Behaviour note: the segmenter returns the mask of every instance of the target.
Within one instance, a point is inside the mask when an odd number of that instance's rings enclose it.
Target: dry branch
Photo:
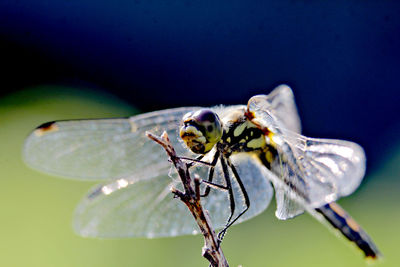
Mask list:
[[[184,162],[177,156],[174,148],[170,142],[167,133],[165,132],[159,137],[149,132],[146,132],[147,137],[156,142],[164,148],[171,161],[174,165],[182,182],[184,190],[183,192],[175,188],[172,189],[172,193],[183,201],[194,217],[199,227],[204,238],[204,245],[202,251],[202,255],[209,261],[211,266],[216,267],[229,267],[228,263],[218,242],[218,239],[211,223],[208,212],[201,206],[200,191],[200,181],[199,177],[195,177],[194,180],[190,177],[189,168],[189,164]]]

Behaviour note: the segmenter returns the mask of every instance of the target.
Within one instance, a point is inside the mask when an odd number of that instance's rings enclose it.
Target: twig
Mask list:
[[[159,137],[149,132],[146,132],[147,137],[156,142],[164,148],[167,154],[174,165],[182,182],[184,190],[183,192],[175,188],[172,189],[172,193],[176,196],[180,198],[180,200],[184,202],[194,217],[204,237],[204,245],[202,249],[202,255],[209,261],[211,266],[216,267],[229,267],[228,263],[218,242],[217,237],[211,223],[208,212],[201,206],[200,191],[200,180],[197,176],[193,181],[190,176],[188,164],[183,162],[177,155],[174,148],[170,142],[167,133],[165,132]]]

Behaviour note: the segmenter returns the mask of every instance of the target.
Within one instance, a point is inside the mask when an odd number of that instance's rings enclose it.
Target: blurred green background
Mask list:
[[[81,0],[0,0],[0,7],[0,184],[0,266],[209,266],[201,256],[202,239],[198,236],[148,240],[144,239],[109,240],[83,239],[72,232],[72,214],[79,201],[91,187],[91,183],[58,179],[29,169],[22,163],[21,152],[24,140],[33,128],[45,122],[60,119],[114,117],[129,116],[140,112],[180,106],[230,104],[244,103],[254,94],[267,93],[278,84],[285,83],[293,88],[302,121],[303,133],[308,136],[351,140],[363,146],[367,156],[367,175],[359,189],[352,195],[339,201],[370,234],[386,257],[378,266],[400,266],[400,209],[398,205],[400,198],[399,182],[400,166],[400,95],[399,91],[400,63],[400,1],[295,1],[291,0],[269,1],[231,1],[133,0],[123,1]],[[273,201],[270,208],[261,215],[230,230],[222,246],[231,266],[366,266],[362,254],[345,240],[338,238],[307,214],[285,222],[279,221],[274,216],[275,205]]]
[[[0,98],[0,260],[1,266],[148,266],[209,266],[201,256],[202,238],[198,236],[186,236],[174,238],[152,239],[99,240],[81,238],[73,233],[71,225],[74,208],[92,185],[91,183],[59,179],[31,170],[22,163],[21,152],[24,140],[33,128],[46,121],[61,119],[113,117],[129,116],[138,112],[135,109],[116,97],[97,91],[74,89],[56,86],[43,86],[23,90]],[[278,221],[274,215],[275,205],[273,201],[268,210],[258,217],[231,228],[223,242],[223,250],[231,266],[366,266],[361,252],[342,238],[337,238],[322,225],[307,214],[288,221]],[[398,250],[400,244],[400,214],[398,206],[400,202],[399,178],[400,170],[400,143],[394,143],[390,153],[379,155],[382,159],[377,167],[370,173],[368,178],[354,194],[338,202],[365,228],[386,257],[375,266],[400,266],[400,254]]]

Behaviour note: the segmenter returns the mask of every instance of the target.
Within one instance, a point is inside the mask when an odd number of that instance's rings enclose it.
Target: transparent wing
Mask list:
[[[33,168],[55,175],[82,180],[95,180],[108,179],[131,176],[134,172],[136,177],[148,178],[147,171],[151,168],[153,174],[168,172],[169,164],[166,160],[159,160],[165,157],[165,152],[159,149],[158,145],[148,139],[145,135],[145,131],[159,134],[166,129],[179,154],[189,154],[188,150],[183,147],[178,141],[179,124],[182,117],[186,112],[198,109],[197,107],[171,109],[143,114],[124,119],[105,119],[60,121],[48,123],[39,127],[31,133],[25,142],[23,156],[26,163]]]
[[[301,213],[304,208],[317,208],[327,203],[334,201],[342,196],[350,195],[359,185],[365,173],[365,157],[363,149],[358,145],[351,142],[339,140],[309,138],[288,130],[266,105],[265,97],[255,96],[249,100],[248,107],[249,111],[253,113],[254,117],[253,122],[264,130],[268,130],[274,133],[273,140],[274,145],[279,155],[271,167],[272,172],[280,179],[273,183],[278,190],[276,191],[278,204],[277,217],[281,219],[286,219]]]
[[[303,213],[305,209],[304,204],[300,201],[299,203],[299,198],[295,196],[291,196],[290,192],[288,191],[283,187],[278,186],[274,184],[275,186],[275,192],[277,207],[275,214],[278,219],[283,220],[289,219],[299,215]]]
[[[290,147],[294,157],[287,157],[288,153],[284,153],[278,156],[287,159],[287,161],[277,159],[272,166],[272,168],[276,174],[276,178],[269,176],[273,182],[275,187],[277,206],[276,216],[283,220],[291,218],[300,214],[306,209],[311,209],[318,208],[328,203],[335,201],[341,197],[346,196],[354,192],[361,182],[365,172],[365,156],[361,147],[354,143],[340,140],[322,139],[309,138],[304,136],[296,135],[296,139],[291,135]]]
[[[153,179],[146,180],[128,179],[120,179],[105,185],[98,186],[81,202],[76,211],[74,223],[75,231],[84,236],[109,238],[120,237],[157,237],[172,236],[197,233],[198,229],[190,213],[182,202],[172,197],[170,190],[171,185],[180,189],[180,183],[174,171],[169,176],[159,175]],[[239,222],[246,220],[257,215],[267,207],[272,197],[272,188],[269,182],[265,177],[267,171],[265,167],[261,165],[257,159],[246,155],[233,156],[232,160],[235,165],[251,199],[251,206],[249,210]],[[209,212],[215,229],[222,228],[225,224],[230,212],[227,192],[212,189],[209,195],[201,200]],[[197,175],[207,180],[208,168],[199,165],[192,173]],[[237,209],[243,209],[243,201],[242,196],[239,192],[237,184],[233,182],[235,197],[238,201]],[[222,182],[220,165],[217,165],[216,182]]]
[[[277,120],[282,126],[289,130],[297,133],[301,133],[301,125],[300,118],[298,114],[295,102],[293,93],[290,87],[286,85],[280,85],[267,95],[258,95],[251,98],[251,101],[257,103],[258,109],[264,110],[268,110]]]
[[[363,149],[355,143],[341,140],[311,138],[292,133],[286,133],[285,137],[292,150],[300,172],[296,176],[303,178],[307,191],[307,196],[312,207],[316,208],[336,200],[342,196],[346,196],[354,192],[361,182],[365,173],[365,165],[366,161]],[[287,164],[287,168],[292,168],[291,164]]]

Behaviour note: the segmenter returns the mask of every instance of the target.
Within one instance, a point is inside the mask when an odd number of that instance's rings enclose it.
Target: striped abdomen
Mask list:
[[[364,253],[367,258],[375,259],[381,256],[379,251],[369,236],[351,216],[335,202],[332,202],[321,207],[315,210],[323,216],[333,227],[337,229],[349,240],[357,245]]]

